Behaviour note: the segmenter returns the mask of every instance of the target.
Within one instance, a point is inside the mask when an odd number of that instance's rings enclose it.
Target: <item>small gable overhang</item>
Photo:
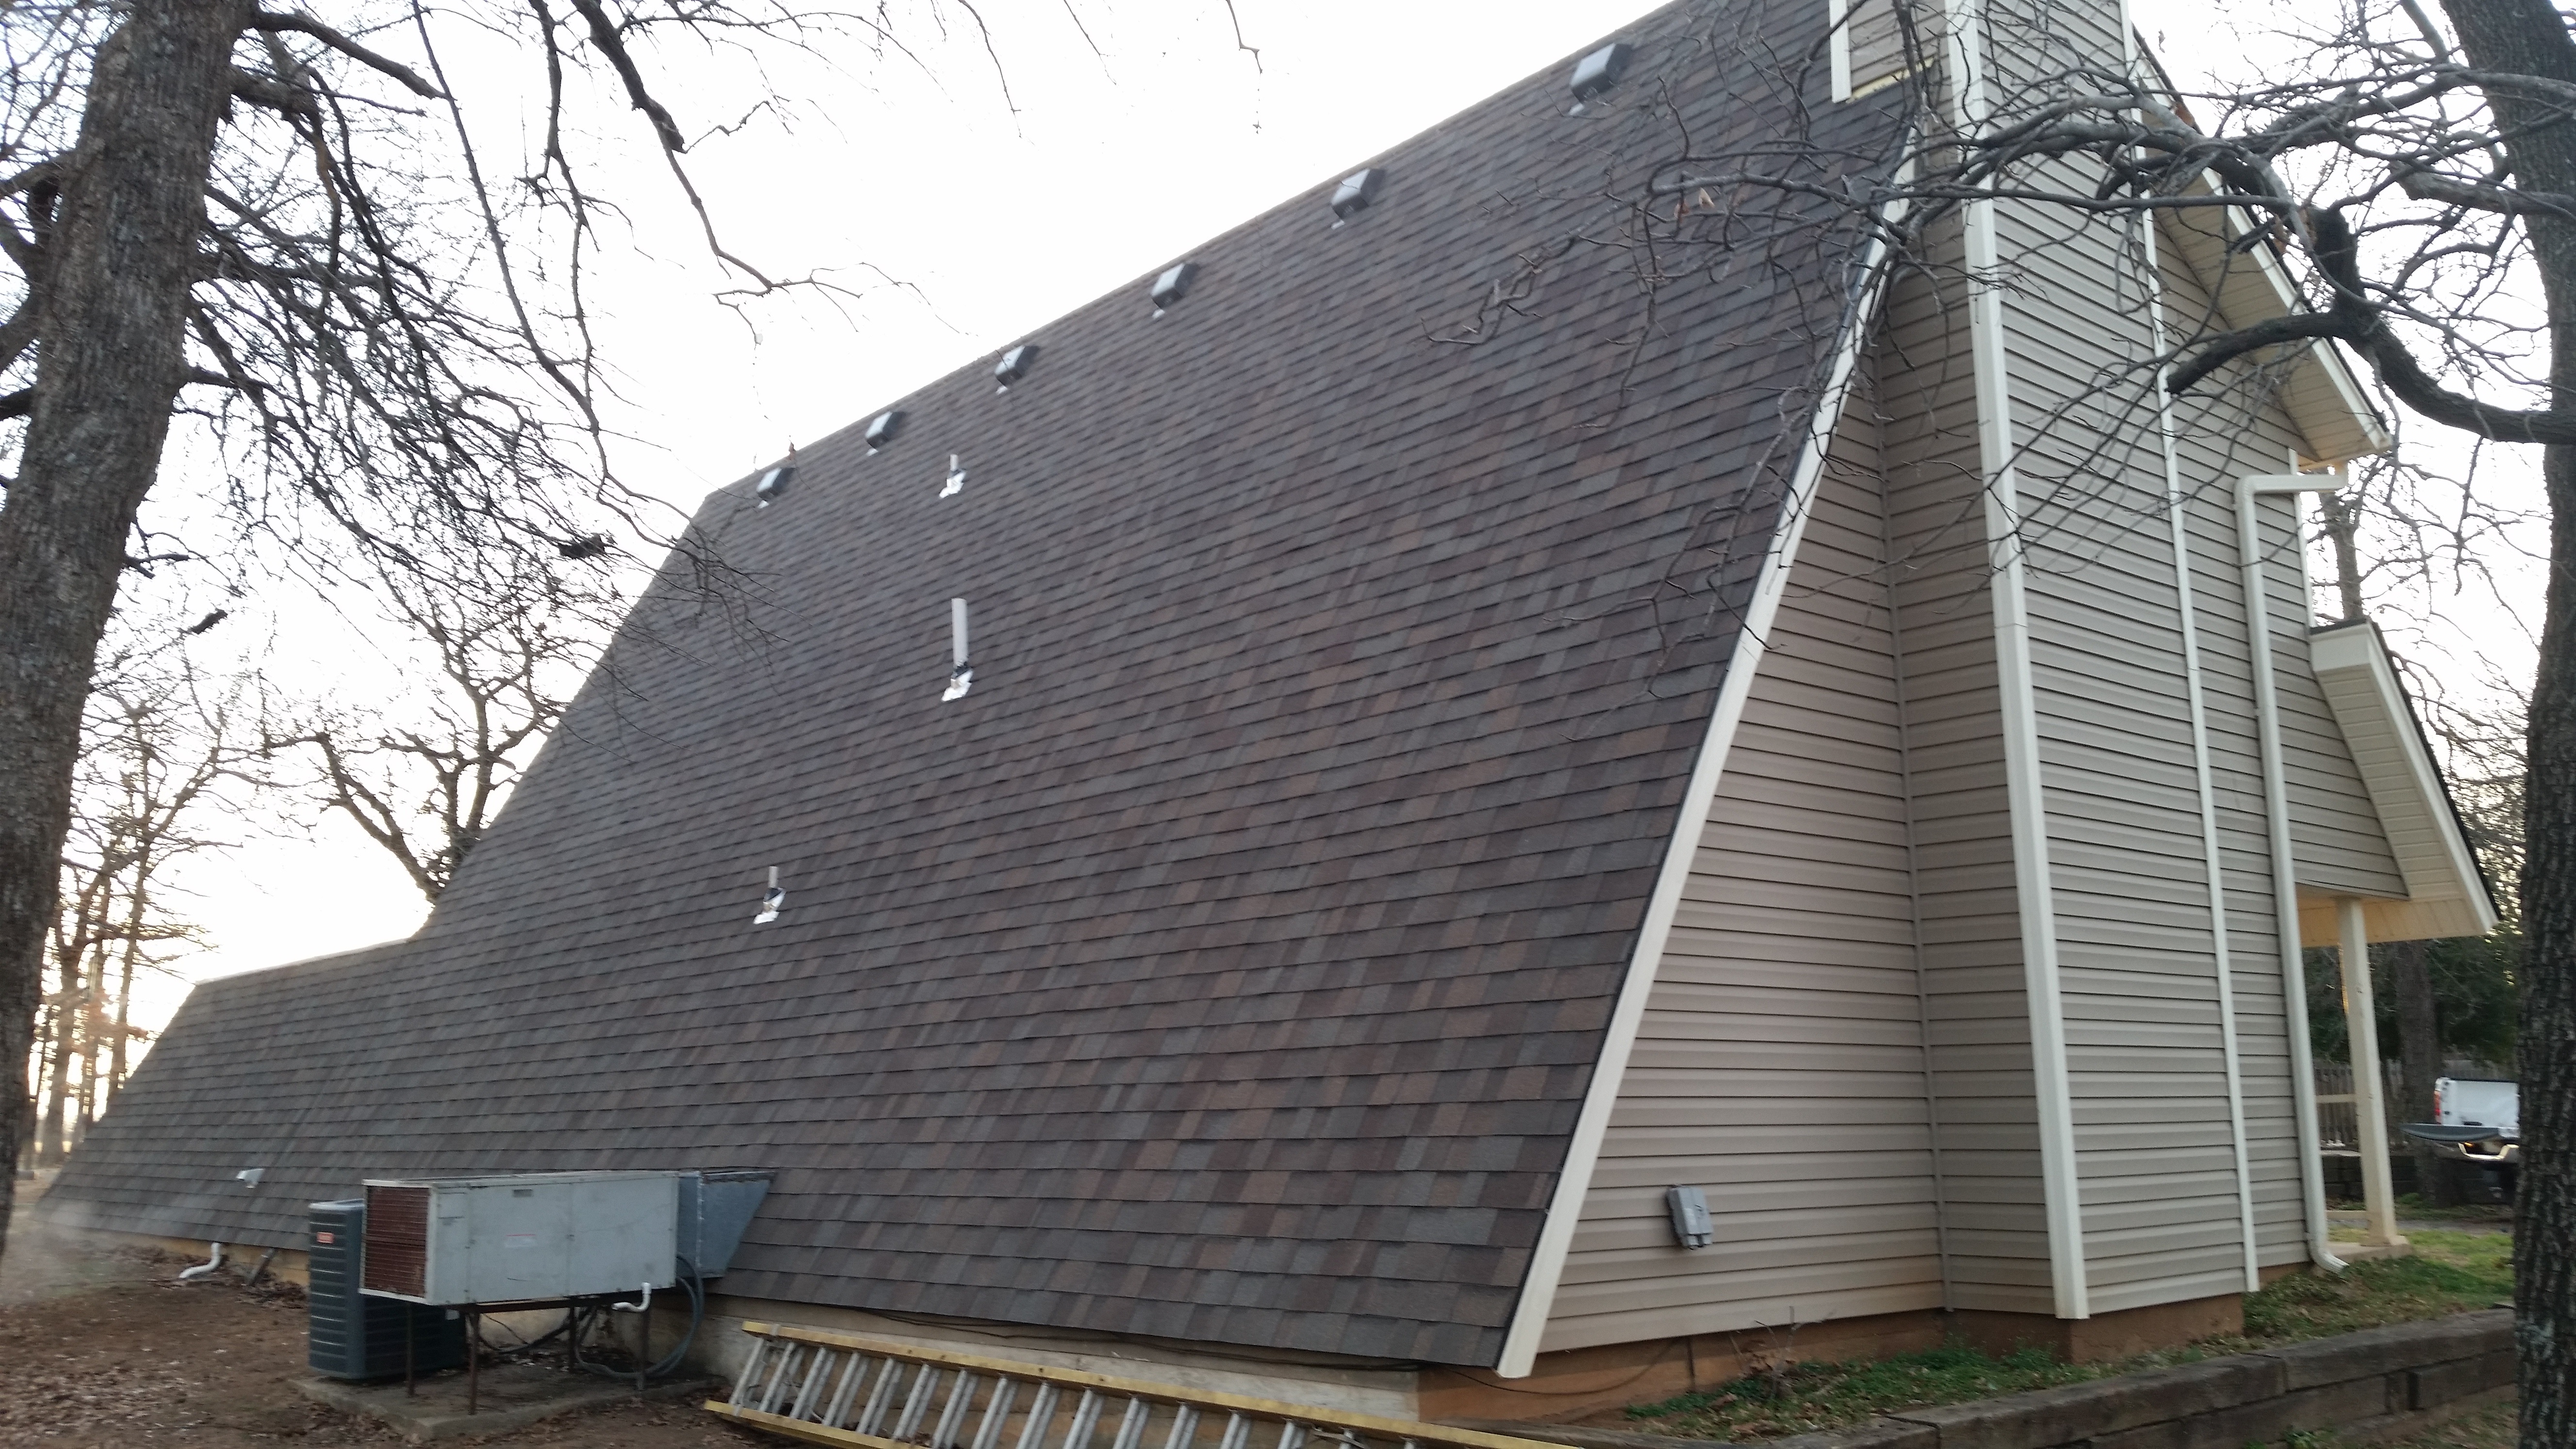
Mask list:
[[[2367,789],[2408,890],[2405,898],[2364,898],[2367,937],[2377,942],[2485,935],[2497,926],[2498,910],[2378,628],[2364,620],[2319,630],[2311,636],[2312,669]],[[2301,933],[2308,945],[2331,944],[2338,934],[2332,896],[2301,890]]]
[[[2254,222],[2238,207],[2177,208],[2164,213],[2158,236],[2212,296],[2218,316],[2208,320],[2231,331],[2308,310],[2270,240],[2253,236]],[[2280,401],[2308,446],[2307,464],[2332,466],[2384,452],[2394,441],[2342,352],[2332,341],[2320,340],[2306,347],[2281,380]],[[2205,194],[2216,190],[2206,177],[2194,189]]]

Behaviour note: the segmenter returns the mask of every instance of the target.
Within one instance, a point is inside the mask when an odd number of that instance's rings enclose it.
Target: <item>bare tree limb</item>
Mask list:
[[[447,99],[446,94],[407,66],[381,54],[314,18],[295,12],[260,12],[253,20],[254,27],[268,33],[301,33],[402,84],[415,94],[427,99]]]

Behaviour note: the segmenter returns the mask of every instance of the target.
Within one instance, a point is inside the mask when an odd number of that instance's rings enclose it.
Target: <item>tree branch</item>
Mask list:
[[[591,43],[610,63],[623,81],[633,107],[646,113],[656,127],[665,150],[676,155],[687,149],[681,132],[671,114],[651,95],[619,32],[596,0],[570,0],[574,10],[588,22]]]
[[[259,12],[252,21],[254,28],[270,33],[290,32],[308,35],[325,45],[401,83],[417,95],[432,99],[447,99],[446,95],[410,68],[365,46],[335,29],[303,14],[291,12]]]
[[[318,116],[318,107],[309,94],[295,87],[244,71],[235,70],[232,81],[232,93],[235,97],[282,115],[308,117]]]
[[[2549,214],[2576,221],[2576,197],[2554,193],[2535,192],[2482,185],[2427,171],[2412,171],[2399,176],[2399,184],[2408,196],[2420,200],[2431,200],[2506,215]]]

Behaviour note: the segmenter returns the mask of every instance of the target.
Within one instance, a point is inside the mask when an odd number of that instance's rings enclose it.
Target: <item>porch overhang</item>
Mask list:
[[[2408,890],[2404,898],[2361,898],[2367,936],[2375,942],[2481,936],[2493,930],[2498,918],[2494,900],[2377,626],[2363,620],[2318,630],[2311,634],[2312,669],[2362,777]],[[2335,895],[2302,886],[2299,893],[2301,935],[2307,944],[2322,945],[2338,941]]]

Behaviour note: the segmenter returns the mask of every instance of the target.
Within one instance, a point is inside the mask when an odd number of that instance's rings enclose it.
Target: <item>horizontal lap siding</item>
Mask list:
[[[1893,286],[1874,396],[1886,466],[1888,555],[1894,580],[1910,806],[1915,848],[1930,1070],[1935,1101],[1951,1303],[1957,1309],[2052,1312],[2019,915],[2004,769],[1973,368],[1963,292],[1915,272]],[[1955,229],[1933,244],[1956,250]]]
[[[2176,447],[2191,505],[2186,517],[2197,600],[2226,898],[2250,1175],[2253,1183],[2258,1261],[2269,1268],[2308,1259],[2288,1028],[2259,749],[2233,488],[2244,474],[2278,471],[2309,448],[2275,397],[2239,378],[2238,387],[2204,386],[2176,400]],[[2275,672],[2287,705],[2294,682],[2304,677],[2307,602],[2300,597],[2302,570],[2291,542],[2296,506],[2285,498],[2258,503],[2266,578],[2272,596]],[[2208,303],[2204,283],[2168,248],[2162,258],[2169,316],[2198,317]],[[2376,838],[2375,821],[2356,838],[2346,836],[2345,847],[2368,849]],[[2285,732],[2285,747],[2295,757],[2314,740]],[[2349,808],[2339,811],[2346,830],[2356,824]]]
[[[2089,1307],[2095,1314],[2242,1290],[2243,1231],[2226,1072],[2212,893],[2194,748],[2182,610],[2152,379],[2105,367],[2153,355],[2143,260],[2122,218],[2072,222],[2062,209],[2010,204],[1998,207],[2001,247],[2022,282],[2004,304],[2024,528],[2024,581]],[[2093,17],[2086,7],[2048,7],[2078,30]],[[2117,55],[2117,31],[2072,38]],[[2069,163],[2058,183],[2090,189],[2093,178]]]
[[[1552,1309],[1543,1351],[1939,1306],[1942,1295],[1899,735],[1874,462],[1867,423],[1828,469],[1693,864]],[[1674,1243],[1663,1194],[1675,1183],[1701,1187],[1711,1206],[1716,1244],[1689,1252]]]

